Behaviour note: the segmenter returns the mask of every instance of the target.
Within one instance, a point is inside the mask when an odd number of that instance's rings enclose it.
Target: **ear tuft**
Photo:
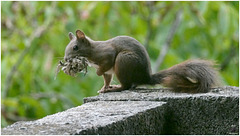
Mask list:
[[[78,30],[76,32],[77,39],[84,39],[85,37],[85,35],[82,31]]]
[[[69,36],[70,40],[71,40],[75,38],[74,34],[71,32],[69,32]]]

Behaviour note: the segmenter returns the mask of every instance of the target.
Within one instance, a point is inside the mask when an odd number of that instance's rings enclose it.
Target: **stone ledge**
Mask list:
[[[95,134],[160,134],[162,133],[164,121],[165,103],[163,102],[132,101],[124,102],[119,101],[111,102],[98,101],[85,104],[84,105],[51,115],[35,121],[23,122],[18,122],[14,124],[3,129],[2,132],[3,135],[64,135]]]
[[[197,94],[177,93],[172,92],[168,89],[150,89],[119,92],[101,94],[97,96],[85,98],[84,101],[85,103],[89,102],[98,101],[136,101],[162,101],[167,102],[167,113],[165,117],[166,123],[164,129],[164,134],[209,134],[239,134],[239,87],[226,86],[224,87],[214,88],[208,93]]]
[[[3,134],[53,134],[132,134],[209,134],[217,135],[222,134],[239,134],[239,88],[228,86],[213,89],[209,93],[199,94],[173,93],[166,89],[151,89],[116,92],[103,94],[93,97],[89,97],[84,99],[85,104],[81,106],[64,111],[35,121],[25,122],[18,122],[1,130]]]
[[[212,97],[239,97],[239,87],[227,86],[224,87],[214,88],[209,91],[211,92],[207,93],[192,94],[184,93],[175,93],[170,91],[170,89],[163,88],[157,89],[144,89],[132,90],[128,90],[121,92],[115,92],[99,94],[100,95],[96,96],[84,98],[84,103],[86,103],[96,101],[167,101],[175,99],[188,98],[195,98],[206,97],[205,99]]]

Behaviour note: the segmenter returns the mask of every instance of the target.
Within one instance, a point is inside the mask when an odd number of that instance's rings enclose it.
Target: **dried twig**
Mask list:
[[[60,71],[61,68],[62,70],[65,74],[75,77],[76,77],[77,73],[83,72],[85,76],[87,72],[88,62],[88,60],[86,58],[78,56],[77,56],[73,58],[72,58],[65,62],[63,61],[59,61],[59,63],[57,67],[55,77],[54,79],[56,79],[57,75]]]
[[[154,74],[156,72],[157,72],[162,63],[164,59],[171,44],[173,38],[180,23],[182,19],[182,11],[181,9],[177,12],[175,20],[171,27],[169,32],[165,43],[162,47],[161,51],[157,59],[155,67],[153,69]]]

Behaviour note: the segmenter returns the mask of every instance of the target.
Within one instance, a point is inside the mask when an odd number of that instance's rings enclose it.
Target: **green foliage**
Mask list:
[[[105,2],[96,1],[92,2],[87,1],[77,2],[49,2],[45,1],[37,2],[11,2],[5,1],[1,3],[1,24],[2,28],[1,33],[1,80],[2,108],[1,125],[2,127],[19,120],[30,120],[35,119],[73,107],[81,105],[84,97],[97,95],[97,90],[99,90],[103,84],[102,77],[98,77],[95,73],[95,69],[89,67],[87,76],[80,74],[75,78],[69,76],[61,72],[54,81],[55,70],[59,60],[63,59],[65,48],[69,41],[68,36],[68,32],[75,32],[77,28],[82,30],[90,37],[95,40],[106,40],[119,35],[127,35],[135,38],[144,44],[147,40],[147,34],[150,30],[150,35],[147,49],[150,56],[152,65],[154,65],[162,46],[166,41],[166,39],[177,12],[181,9],[183,10],[183,18],[177,30],[163,64],[160,69],[164,69],[188,59],[195,58],[200,58],[214,60],[219,64],[224,85],[229,85],[238,86],[239,73],[238,69],[239,61],[238,55],[239,35],[239,2],[216,2],[212,1],[194,2]],[[20,64],[14,72],[10,83],[7,78],[13,66],[20,61]],[[41,26],[47,28],[42,34],[38,35],[36,33]],[[26,50],[26,54],[19,60],[21,56]],[[4,92],[7,85],[9,85],[7,92]],[[116,78],[112,83],[117,83]]]

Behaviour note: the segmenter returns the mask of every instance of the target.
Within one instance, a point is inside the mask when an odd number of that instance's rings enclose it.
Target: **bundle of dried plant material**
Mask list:
[[[65,61],[59,61],[59,63],[56,70],[55,79],[56,79],[57,74],[62,70],[65,74],[76,77],[77,73],[83,72],[85,76],[87,72],[88,62],[88,60],[86,58],[77,56],[73,58],[68,60],[69,61],[63,62]]]

